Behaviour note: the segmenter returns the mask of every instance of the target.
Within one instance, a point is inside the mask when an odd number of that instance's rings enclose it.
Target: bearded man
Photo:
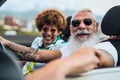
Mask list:
[[[98,38],[97,34],[98,30],[98,24],[93,13],[90,9],[84,9],[82,10],[81,10],[75,13],[72,17],[70,27],[71,34],[70,38],[68,42],[65,46],[60,49],[63,58],[68,56],[74,52],[76,50],[82,47],[90,45],[88,46],[91,46],[97,43],[99,38]]]

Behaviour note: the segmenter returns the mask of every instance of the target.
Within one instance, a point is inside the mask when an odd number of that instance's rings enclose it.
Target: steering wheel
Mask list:
[[[21,70],[20,65],[16,62],[18,59],[9,48],[5,47],[1,42],[0,44],[0,73],[1,71],[0,76],[0,80],[25,80],[22,74]]]

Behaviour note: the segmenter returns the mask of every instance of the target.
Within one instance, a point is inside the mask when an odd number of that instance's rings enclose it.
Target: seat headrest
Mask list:
[[[116,6],[115,6],[108,10],[104,17],[103,18],[101,25],[101,29],[103,33],[110,36],[119,35],[120,35],[120,5]]]

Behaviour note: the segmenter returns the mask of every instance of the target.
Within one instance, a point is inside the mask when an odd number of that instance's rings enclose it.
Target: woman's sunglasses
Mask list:
[[[90,26],[92,23],[92,19],[90,18],[85,18],[83,21],[83,22],[86,26]],[[72,26],[74,27],[78,27],[80,25],[81,21],[82,20],[72,20]]]
[[[50,30],[48,28],[44,28],[42,29],[44,32],[48,32]],[[50,29],[51,32],[54,33],[57,31],[57,30],[53,28],[54,29]]]

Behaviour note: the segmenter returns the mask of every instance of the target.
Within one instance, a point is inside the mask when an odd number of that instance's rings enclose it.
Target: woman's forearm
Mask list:
[[[14,54],[18,56],[20,58],[18,59],[25,60],[35,60],[35,55],[37,52],[37,50],[29,47],[27,47],[23,45],[18,44],[11,41],[8,41],[8,39],[5,45],[6,46],[14,52]]]
[[[20,60],[30,61],[41,62],[49,62],[50,61],[61,57],[61,54],[59,50],[39,50],[28,47],[18,44],[14,43],[15,42],[8,41],[6,45],[8,47],[14,51],[15,55],[17,55],[18,56]]]

